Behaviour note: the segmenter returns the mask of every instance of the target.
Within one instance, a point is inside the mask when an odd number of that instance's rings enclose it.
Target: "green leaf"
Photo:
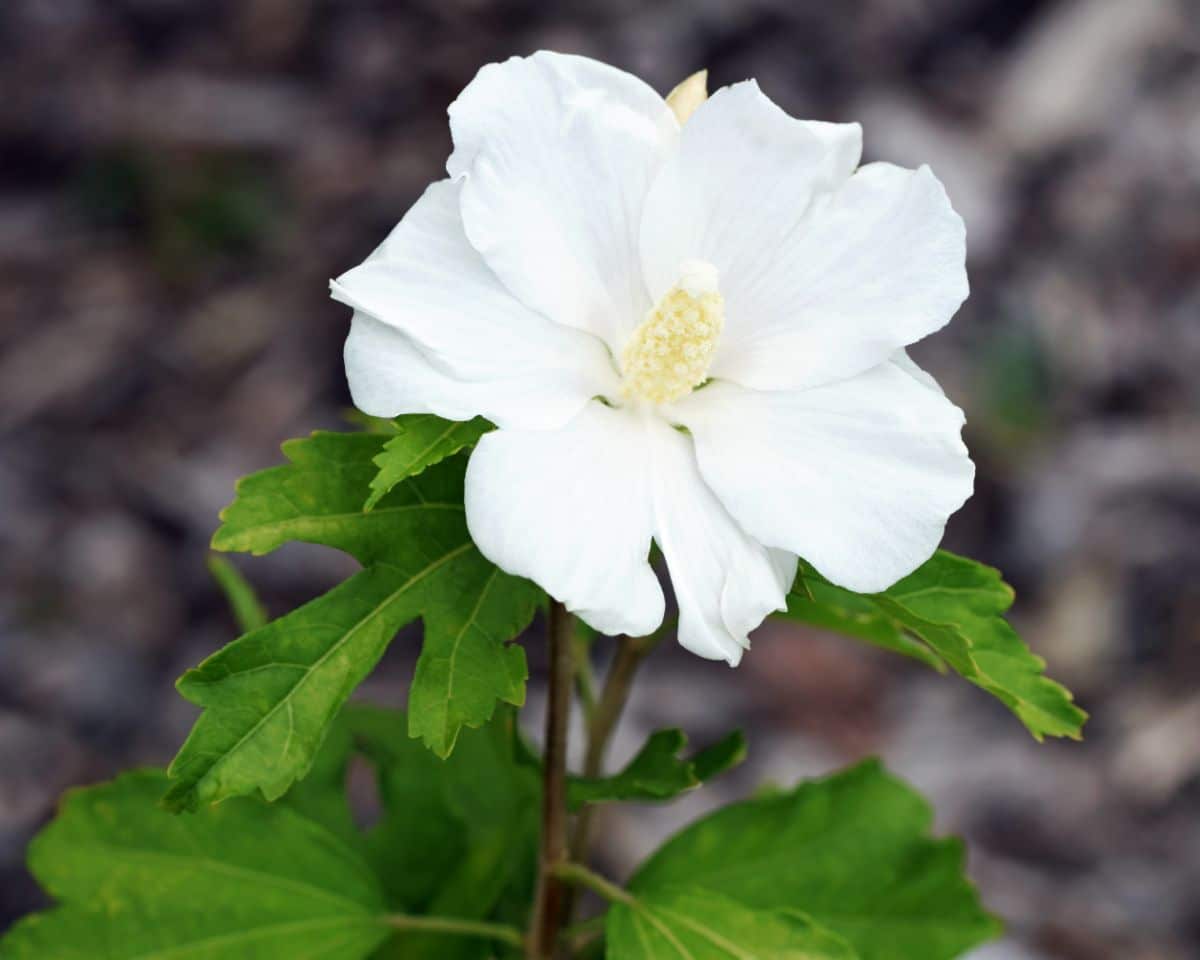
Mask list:
[[[943,674],[947,668],[941,657],[924,643],[907,632],[879,608],[872,596],[857,594],[818,579],[814,572],[806,569],[798,578],[788,598],[788,608],[783,617],[804,622],[823,629],[848,635],[888,650],[916,659]],[[808,595],[799,593],[802,586]]]
[[[539,786],[535,771],[515,758],[515,711],[502,709],[485,729],[465,731],[453,755],[443,761],[404,734],[404,713],[351,705],[344,714],[358,747],[376,767],[384,814],[368,836],[368,853],[388,887],[390,904],[396,909],[476,920],[488,919],[501,899],[509,895],[519,905],[520,923],[524,925],[532,896],[537,848]],[[407,933],[395,935],[389,954],[409,960],[456,960],[491,956],[486,942]]]
[[[265,625],[268,619],[265,609],[259,600],[253,588],[234,565],[224,558],[217,555],[210,555],[208,559],[208,569],[225,595],[240,631],[248,632]]]
[[[802,915],[781,911],[749,909],[728,897],[705,890],[683,887],[666,889],[612,907],[606,924],[607,956],[612,960],[803,960],[856,960],[856,953],[844,940],[821,928]]]
[[[915,658],[943,671],[947,665],[971,682],[992,694],[1012,710],[1038,741],[1047,735],[1079,738],[1087,714],[1075,705],[1068,689],[1044,676],[1045,661],[1031,652],[1004,617],[1015,596],[996,569],[941,550],[922,567],[881,594],[858,595],[829,583],[808,567],[803,568],[800,579],[809,594],[794,586],[785,616],[850,635]]]
[[[418,660],[409,697],[409,731],[442,758],[450,755],[462,726],[478,727],[490,719],[497,700],[517,706],[522,705],[528,672],[523,648],[505,643],[527,627],[542,595],[534,585],[501,572],[472,548],[470,555],[461,561],[459,577],[442,579],[437,611],[436,629],[432,629],[428,611],[422,654]]]
[[[688,886],[727,896],[754,910],[797,910],[849,942],[863,960],[947,960],[998,934],[998,923],[981,908],[976,893],[963,875],[963,851],[960,841],[928,837],[932,811],[919,795],[870,761],[837,775],[727,807],[683,829],[638,870],[629,888],[640,900],[674,887]]]
[[[408,737],[405,713],[349,703],[342,713],[357,751],[367,758],[375,772],[382,809],[380,820],[369,830],[369,856],[381,869],[390,904],[399,909],[424,912],[466,852],[466,838],[461,821],[444,799],[444,780],[461,761],[458,751],[443,762],[420,743]]]
[[[568,782],[567,801],[572,812],[588,804],[623,801],[658,801],[670,799],[735,766],[745,758],[746,748],[745,738],[740,731],[734,732],[718,743],[685,760],[679,756],[687,743],[686,735],[679,729],[667,729],[652,734],[640,751],[621,772],[609,777],[599,778],[571,777]]]
[[[269,801],[281,796],[309,768],[332,719],[351,692],[372,669],[399,628],[420,616],[424,622],[424,643],[414,682],[409,730],[441,756],[449,754],[462,727],[486,724],[498,701],[522,704],[526,671],[523,649],[506,645],[531,619],[542,594],[533,584],[501,573],[477,552],[466,529],[462,497],[464,458],[453,457],[398,485],[368,513],[362,510],[363,497],[376,470],[373,460],[386,441],[380,435],[316,433],[311,439],[287,442],[283,449],[291,463],[243,478],[213,540],[213,548],[263,554],[294,540],[336,547],[359,560],[364,569],[321,597],[242,637],[185,674],[177,684],[182,695],[205,709],[170,769],[173,785],[164,802],[176,811],[260,790]]]
[[[449,456],[474,445],[481,436],[495,427],[481,416],[465,422],[449,421],[430,414],[412,414],[398,417],[394,421],[397,435],[388,440],[379,454],[373,459],[379,471],[370,484],[371,492],[363,508],[369,511],[400,482],[421,472]]]
[[[196,816],[173,817],[155,805],[167,782],[162,772],[146,771],[123,775],[114,782],[69,794],[57,819],[33,841],[29,863],[36,878],[61,905],[21,921],[0,944],[2,960],[139,960],[185,956],[191,960],[301,956],[331,960],[366,958],[391,932],[384,920],[383,892],[367,863],[340,838],[283,805],[269,807],[251,800],[238,800]]]
[[[302,815],[341,837],[351,846],[357,849],[365,849],[364,838],[353,817],[346,790],[347,778],[355,746],[345,708],[331,725],[308,773],[291,788],[279,802],[287,805]]]
[[[694,755],[691,762],[694,774],[699,783],[704,783],[742,763],[746,758],[747,746],[744,734],[740,731],[734,731],[723,739]]]
[[[378,417],[366,414],[354,407],[345,407],[339,411],[340,419],[349,426],[357,427],[361,432],[377,434],[389,437],[396,435],[397,431],[395,420],[391,418]]]

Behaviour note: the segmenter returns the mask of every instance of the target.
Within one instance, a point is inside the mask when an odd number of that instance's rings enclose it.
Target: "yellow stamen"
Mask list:
[[[669,403],[686,395],[706,380],[724,323],[724,303],[717,286],[717,271],[712,265],[701,261],[686,261],[681,266],[679,280],[661,298],[632,333],[622,352],[623,392],[628,397],[656,403]]]

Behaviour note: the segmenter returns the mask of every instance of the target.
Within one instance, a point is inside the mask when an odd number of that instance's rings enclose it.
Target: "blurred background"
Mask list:
[[[985,901],[1010,921],[1006,939],[979,952],[980,960],[1190,960],[1200,957],[1200,250],[1200,5],[1186,0],[733,0],[564,2],[242,0],[1,0],[0,30],[0,929],[41,902],[22,864],[24,847],[65,788],[173,755],[195,716],[171,682],[235,633],[223,600],[205,570],[207,542],[238,475],[275,463],[282,439],[339,424],[348,399],[339,356],[349,311],[327,299],[326,280],[363,259],[433,178],[450,150],[444,110],[481,64],[543,47],[591,54],[636,72],[663,91],[702,66],[715,86],[752,76],[793,115],[864,123],[868,158],[933,165],[967,222],[973,295],[951,328],[913,351],[968,412],[967,438],[979,468],[978,494],[951,523],[948,546],[1002,567],[1019,592],[1014,616],[1025,637],[1093,714],[1085,742],[1036,744],[1004,709],[970,685],[857,643],[785,625],[765,626],[738,672],[663,647],[644,671],[614,761],[625,759],[653,726],[682,724],[700,744],[743,722],[753,745],[745,768],[676,809],[634,808],[604,821],[609,868],[621,872],[681,821],[766,779],[790,782],[875,752],[934,799],[939,829],[963,832]],[[319,549],[292,548],[241,565],[278,615],[338,581],[347,562]],[[363,694],[402,703],[417,643],[407,634],[392,649]]]

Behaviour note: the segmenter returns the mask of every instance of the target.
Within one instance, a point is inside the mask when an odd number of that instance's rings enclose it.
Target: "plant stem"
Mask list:
[[[549,664],[548,692],[546,712],[539,875],[526,951],[527,960],[553,960],[563,916],[564,887],[556,871],[567,859],[566,759],[571,688],[574,682],[572,663],[573,617],[562,604],[552,600],[548,618]]]
[[[596,777],[602,773],[603,762],[611,736],[623,711],[631,689],[634,675],[645,654],[638,641],[624,635],[619,639],[617,652],[607,675],[590,724],[583,773],[584,777]]]
[[[395,930],[440,933],[497,940],[518,947],[524,946],[524,938],[518,929],[506,925],[465,920],[451,917],[423,916],[415,916],[402,914],[393,914],[385,916],[384,921]]]
[[[607,901],[630,905],[635,903],[634,898],[625,890],[581,864],[572,862],[564,862],[557,865],[554,870],[557,877],[565,882],[592,890]]]
[[[577,635],[573,638],[574,646],[574,662],[576,685],[576,691],[586,719],[589,724],[597,706],[597,701],[595,677],[590,660],[589,653],[590,645],[586,639]]]
[[[588,723],[588,739],[583,770],[583,777],[592,778],[602,775],[605,755],[613,732],[628,700],[634,676],[641,662],[659,639],[656,634],[646,638],[620,637],[616,654],[607,674],[603,688]],[[579,813],[571,840],[570,857],[573,861],[584,862],[587,858],[594,807],[586,807]]]

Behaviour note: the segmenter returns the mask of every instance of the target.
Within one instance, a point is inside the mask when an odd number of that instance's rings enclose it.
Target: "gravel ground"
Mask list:
[[[1200,955],[1200,389],[1200,5],[1182,0],[769,0],[642,3],[322,2],[315,0],[8,0],[0,5],[0,666],[0,928],[41,902],[22,865],[23,848],[66,787],[171,756],[194,717],[170,686],[177,674],[232,637],[233,625],[204,567],[207,540],[239,474],[276,462],[281,439],[337,424],[348,401],[339,358],[347,311],[326,299],[326,280],[365,256],[440,169],[450,147],[443,110],[482,63],[543,47],[589,53],[638,72],[663,91],[702,65],[718,84],[753,76],[794,115],[864,122],[868,158],[934,166],[968,224],[973,295],[951,328],[915,352],[969,414],[968,438],[979,467],[978,494],[951,524],[948,545],[1001,566],[1020,591],[1015,616],[1027,638],[1094,714],[1084,744],[1037,744],[980,691],[846,641],[780,625],[767,626],[737,673],[663,649],[646,668],[616,760],[657,724],[683,724],[698,742],[740,722],[752,733],[751,761],[736,776],[674,808],[625,810],[605,821],[611,868],[620,871],[683,819],[764,779],[791,780],[876,752],[935,799],[941,827],[967,835],[973,876],[1011,931],[978,960],[1186,960]],[[344,576],[344,562],[317,549],[290,548],[244,566],[277,614]],[[366,691],[398,702],[412,667],[413,643],[399,641]]]

